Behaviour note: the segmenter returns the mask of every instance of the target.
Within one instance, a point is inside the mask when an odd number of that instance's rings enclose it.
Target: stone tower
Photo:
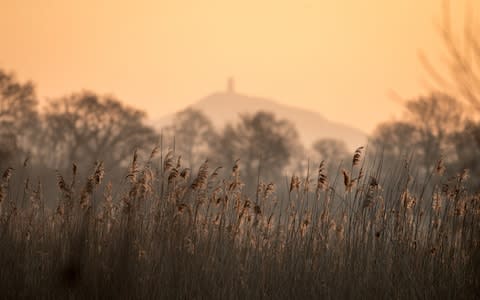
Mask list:
[[[229,77],[227,80],[227,92],[232,94],[235,93],[235,82],[233,77]]]

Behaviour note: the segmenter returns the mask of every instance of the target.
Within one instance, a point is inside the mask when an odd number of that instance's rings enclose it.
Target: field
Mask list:
[[[75,164],[70,174],[56,174],[58,198],[45,200],[43,180],[21,175],[18,168],[4,170],[0,190],[0,287],[2,298],[53,298],[76,299],[105,298],[216,299],[336,299],[344,298],[421,299],[455,298],[470,299],[480,298],[480,198],[467,189],[468,173],[445,175],[442,161],[426,176],[418,177],[408,161],[399,161],[394,167],[384,168],[381,158],[365,159],[361,149],[356,150],[346,169],[327,175],[323,164],[305,175],[289,177],[284,183],[265,183],[258,179],[258,186],[251,192],[244,186],[241,169],[234,161],[225,177],[207,161],[197,170],[189,172],[173,152],[163,153],[155,148],[149,159],[142,160],[135,154],[121,182],[105,182],[103,164],[98,161],[87,178],[79,178]]]

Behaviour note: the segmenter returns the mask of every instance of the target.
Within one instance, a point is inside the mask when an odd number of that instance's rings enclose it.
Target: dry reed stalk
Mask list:
[[[445,172],[446,168],[444,164],[443,158],[441,158],[437,163],[435,169],[435,173],[440,176],[442,176]]]
[[[127,175],[126,178],[129,179],[130,183],[135,183],[137,179],[137,175],[139,171],[138,164],[138,156],[137,149],[135,149],[133,154],[133,158]]]
[[[184,181],[187,181],[189,178],[191,172],[190,168],[185,168],[181,171],[180,175],[181,179],[182,177]]]
[[[263,200],[266,200],[269,196],[275,192],[275,184],[273,183],[269,183],[264,190],[263,196]]]
[[[376,191],[378,191],[379,187],[379,186],[378,182],[376,178],[372,176],[370,176],[370,180],[367,191],[365,197],[362,207],[362,208],[366,209],[364,208],[372,207],[374,203],[373,201],[375,196]]]
[[[151,194],[153,189],[152,187],[152,183],[154,180],[154,174],[148,165],[146,165],[143,169],[141,173],[140,179],[138,180],[136,190],[140,191],[139,192],[138,194],[141,199],[145,199],[147,195]]]
[[[344,184],[345,190],[346,192],[350,192],[354,184],[354,180],[352,180],[350,176],[346,170],[344,169],[342,169],[342,172],[344,180]]]
[[[208,175],[208,160],[204,160],[206,161],[200,166],[197,176],[193,182],[191,186],[192,189],[197,191],[205,188],[207,183]]]
[[[289,193],[290,191],[290,194],[293,190],[297,190],[298,191],[300,187],[301,182],[299,177],[295,175],[292,175],[290,183]]]
[[[10,179],[12,175],[14,169],[12,167],[8,167],[4,172],[1,179],[0,186],[0,213],[2,213],[3,204],[7,196],[8,187]]]
[[[238,160],[235,160],[234,166],[232,168],[232,177],[236,177],[235,178],[239,176],[239,164],[238,164],[240,159],[236,159]]]
[[[157,153],[158,153],[160,148],[157,146],[155,146],[152,150],[151,152],[148,160],[147,163],[151,163],[151,162],[155,157]]]
[[[179,173],[177,168],[172,168],[169,174],[167,182],[169,187],[173,187],[176,180],[179,175]]]
[[[362,151],[364,148],[363,146],[356,148],[352,161],[352,167],[358,165],[360,161],[361,157]]]
[[[168,152],[167,153],[164,160],[163,172],[166,173],[172,169],[173,168],[174,160],[174,153],[172,150]]]
[[[99,162],[97,161],[95,165],[95,168],[93,174],[89,176],[80,196],[80,204],[81,208],[85,209],[85,210],[91,207],[91,197],[93,193],[96,186],[100,184],[104,176],[104,173],[103,162]]]
[[[326,191],[328,187],[328,178],[324,170],[324,161],[322,161],[319,166],[318,170],[317,183],[316,192],[318,197],[320,191]]]

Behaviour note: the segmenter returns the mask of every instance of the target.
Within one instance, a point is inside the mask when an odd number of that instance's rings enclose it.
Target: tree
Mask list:
[[[402,154],[413,154],[415,159],[420,165],[425,172],[430,168],[441,158],[452,160],[454,151],[451,142],[451,136],[462,129],[464,111],[460,102],[447,95],[438,93],[434,93],[427,97],[422,97],[406,102],[406,113],[403,121],[399,122],[385,123],[378,126],[372,138],[372,145],[390,159],[397,157]]]
[[[0,69],[0,165],[16,157],[21,153],[27,150],[30,135],[38,120],[37,110],[37,101],[33,84],[30,82],[22,83],[18,82],[14,75],[6,72]]]
[[[467,103],[478,113],[480,113],[480,31],[477,24],[473,23],[472,12],[472,7],[467,8],[465,21],[463,30],[463,34],[456,34],[453,30],[450,19],[450,11],[449,1],[444,1],[443,13],[443,23],[439,33],[441,37],[448,56],[446,62],[447,71],[445,74],[439,71],[423,53],[420,57],[426,70],[430,75],[435,85],[442,90],[459,97]]]
[[[456,96],[460,100],[467,105],[469,109],[465,110],[466,117],[472,118],[477,121],[470,120],[462,125],[464,130],[459,130],[455,133],[450,135],[451,147],[456,154],[457,160],[452,164],[458,168],[471,168],[476,169],[476,176],[480,176],[479,169],[476,162],[478,156],[476,154],[480,153],[480,143],[478,143],[478,128],[480,128],[478,121],[478,115],[480,112],[480,32],[479,23],[474,22],[473,14],[474,8],[470,5],[466,6],[464,24],[461,32],[455,32],[454,27],[451,22],[451,16],[450,1],[446,0],[443,7],[443,22],[440,28],[440,34],[447,57],[442,59],[445,70],[440,69],[435,65],[432,64],[430,59],[422,53],[420,58],[433,84],[433,88],[444,91]]]
[[[383,155],[384,161],[390,161],[413,154],[414,155],[418,155],[418,145],[419,135],[414,125],[410,123],[397,121],[395,122],[387,122],[378,125],[371,138],[370,143],[376,152],[376,155]]]
[[[421,156],[426,166],[430,166],[438,160],[440,156],[451,157],[452,153],[452,149],[450,141],[451,136],[462,128],[464,121],[464,110],[461,103],[448,95],[436,93],[426,97],[421,97],[415,100],[407,102],[406,106],[407,110],[407,120],[414,125],[419,135],[418,145],[421,151]]]
[[[454,165],[455,169],[458,170],[469,169],[471,175],[477,180],[470,180],[478,189],[480,185],[477,178],[480,178],[480,163],[479,159],[480,155],[480,123],[476,123],[472,121],[468,121],[463,130],[458,132],[452,136],[452,142],[456,151],[456,158]]]
[[[348,149],[346,143],[342,140],[331,138],[324,138],[314,142],[313,147],[312,147],[318,161],[325,161],[328,167],[326,172],[329,174],[334,174],[342,161],[345,161],[346,158],[350,159],[350,154],[348,153]]]
[[[209,147],[216,139],[217,134],[211,121],[202,111],[191,108],[188,108],[177,113],[174,118],[173,124],[165,129],[166,136],[175,139],[175,151],[181,155],[185,159],[186,163],[192,167],[199,166],[206,158],[210,150]]]
[[[85,161],[92,162],[99,160],[103,161],[106,169],[119,166],[129,159],[135,149],[151,150],[159,139],[153,129],[145,124],[146,114],[141,111],[125,106],[115,98],[107,96],[99,96],[91,92],[80,92],[50,102],[44,116],[45,132],[43,138],[44,149],[49,152],[43,152],[43,159],[47,161],[50,159],[49,164],[57,168],[65,168],[73,162]],[[52,153],[57,154],[52,157]]]
[[[299,145],[298,136],[296,129],[289,121],[276,119],[274,114],[260,111],[252,115],[242,115],[239,122],[234,125],[230,124],[225,127],[218,141],[214,146],[214,153],[212,156],[223,163],[228,165],[232,164],[235,160],[239,159],[240,168],[247,187],[256,186],[258,171],[264,180],[274,180],[280,176],[284,168],[288,165],[293,153]]]
[[[313,146],[313,150],[319,155],[321,160],[337,161],[339,162],[349,155],[346,143],[342,140],[331,138],[324,138],[314,142]]]

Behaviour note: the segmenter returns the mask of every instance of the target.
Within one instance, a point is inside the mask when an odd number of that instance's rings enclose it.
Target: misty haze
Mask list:
[[[476,1],[313,1],[146,1],[45,1],[20,0],[0,3],[0,248],[0,299],[480,299],[480,7]]]

